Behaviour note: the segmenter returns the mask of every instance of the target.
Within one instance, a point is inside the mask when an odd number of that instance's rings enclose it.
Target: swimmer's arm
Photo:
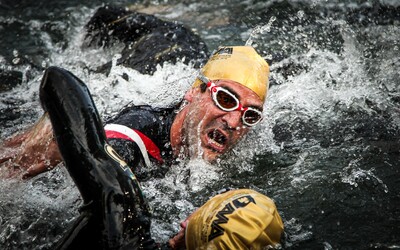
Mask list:
[[[29,178],[50,170],[59,164],[62,160],[57,144],[53,137],[53,130],[47,114],[44,114],[37,123],[27,130],[12,137],[4,141],[0,148],[1,148],[0,159],[0,164],[4,165],[1,167],[6,167],[8,171],[7,176],[10,177],[16,177]]]
[[[58,147],[54,139],[52,126],[47,114],[45,113],[35,125],[25,131],[14,136],[4,141],[0,148],[0,163],[8,170],[4,177],[15,177],[30,178],[52,169],[58,165],[62,160]],[[118,139],[110,139],[109,142],[130,166],[135,166],[133,170],[140,180],[145,179],[146,173],[146,169],[144,161],[139,149],[135,142]]]

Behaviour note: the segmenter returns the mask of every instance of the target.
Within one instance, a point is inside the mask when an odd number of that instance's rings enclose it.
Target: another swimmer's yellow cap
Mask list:
[[[280,238],[284,228],[281,218],[273,201],[269,198],[257,192],[247,189],[240,189],[227,192],[214,197],[191,215],[186,230],[186,246],[188,250],[203,249],[261,249],[267,246],[275,247],[280,242]]]
[[[254,91],[264,103],[266,97],[269,83],[268,81],[269,73],[269,64],[257,53],[253,47],[249,46],[232,46],[230,47],[219,47],[217,51],[214,53],[206,64],[201,70],[202,74],[211,80],[231,80],[239,83]],[[194,84],[193,87],[200,85],[201,81],[197,79]]]

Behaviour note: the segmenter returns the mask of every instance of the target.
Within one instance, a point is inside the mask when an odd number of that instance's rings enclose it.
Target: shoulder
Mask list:
[[[142,116],[147,116],[152,114],[152,110],[151,106],[144,105],[138,106],[133,105],[129,105],[120,110],[116,115],[108,119],[107,119],[106,123],[120,123],[126,119],[131,119]],[[124,124],[122,125],[126,125],[128,124]]]
[[[157,121],[164,120],[166,117],[173,116],[175,108],[171,107],[172,108],[158,108],[152,107],[148,105],[142,105],[138,106],[128,106],[124,108],[115,116],[111,118],[106,121],[106,124],[115,123],[139,129],[141,127],[151,124],[157,123]]]

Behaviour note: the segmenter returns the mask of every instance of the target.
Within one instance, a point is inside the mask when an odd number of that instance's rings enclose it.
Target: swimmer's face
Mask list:
[[[200,87],[190,89],[185,98],[189,103],[185,108],[185,117],[182,125],[184,141],[187,152],[191,158],[200,156],[205,160],[211,162],[218,158],[221,155],[229,151],[245,134],[249,132],[250,127],[243,124],[242,116],[243,112],[238,110],[232,111],[225,111],[218,107],[213,100],[209,89],[202,91]],[[263,106],[263,102],[255,92],[244,86],[233,81],[227,80],[220,80],[214,82],[216,86],[223,87],[237,97],[240,103],[244,107],[251,107],[262,110]]]

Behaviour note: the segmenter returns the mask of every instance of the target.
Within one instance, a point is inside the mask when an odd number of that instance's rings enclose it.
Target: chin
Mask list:
[[[208,149],[203,149],[203,158],[202,156],[203,160],[204,160],[210,163],[213,163],[223,154],[219,152],[216,152],[207,148]]]

